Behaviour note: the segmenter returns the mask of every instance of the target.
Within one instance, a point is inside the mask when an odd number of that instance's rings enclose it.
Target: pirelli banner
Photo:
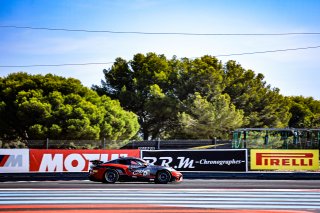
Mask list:
[[[250,170],[279,170],[285,171],[290,170],[288,171],[305,170],[319,170],[319,150],[277,150],[255,149],[251,149],[250,154]]]
[[[188,172],[198,172],[225,171],[230,172],[232,171],[243,172],[247,171],[247,149],[233,150],[227,150],[141,150],[141,158],[142,158],[152,164],[156,165],[167,166],[172,167],[179,171]]]

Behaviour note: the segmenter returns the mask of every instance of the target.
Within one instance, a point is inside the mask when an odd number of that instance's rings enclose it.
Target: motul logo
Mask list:
[[[256,165],[259,166],[313,166],[313,156],[315,156],[311,153],[256,153]]]
[[[66,156],[62,154],[43,154],[43,155],[40,166],[38,171],[41,172],[61,172],[65,171],[70,172],[77,172],[88,171],[88,170],[90,166],[90,162],[88,161],[95,160],[99,160],[106,161],[114,159],[121,157],[125,157],[129,155],[125,154],[110,154],[112,155],[106,154],[80,154],[76,153],[74,154],[70,154]]]
[[[91,165],[90,160],[100,160],[105,162],[111,160],[121,157],[125,157],[130,156],[135,157],[139,157],[139,150],[53,150],[44,150],[30,149],[30,171],[33,172],[87,172]]]

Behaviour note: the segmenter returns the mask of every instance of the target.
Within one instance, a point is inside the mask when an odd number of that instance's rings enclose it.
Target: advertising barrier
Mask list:
[[[27,149],[0,149],[0,173],[18,173],[29,172],[29,150]]]
[[[277,150],[255,149],[251,149],[250,154],[251,158],[250,162],[251,170],[281,170],[285,171],[288,170],[292,171],[303,170],[319,170],[319,150]]]
[[[246,149],[204,150],[113,150],[64,150],[58,149],[54,150],[32,149],[0,149],[0,173],[15,173],[38,172],[87,172],[90,166],[90,160],[98,160],[107,161],[124,156],[140,157],[147,161],[156,165],[169,166],[183,172],[243,172],[248,171],[248,158]],[[319,170],[319,150],[280,150],[258,149],[251,149],[250,154],[250,170],[261,170],[296,171],[312,171]]]
[[[90,160],[97,160],[106,161],[118,158],[122,156],[123,157],[129,156],[136,157],[140,156],[139,150],[57,150],[50,150],[30,149],[30,172],[87,172],[90,167]]]
[[[247,149],[242,149],[240,150],[180,150],[141,150],[141,158],[155,165],[168,166],[172,167],[180,171],[187,172],[220,171],[247,171]]]

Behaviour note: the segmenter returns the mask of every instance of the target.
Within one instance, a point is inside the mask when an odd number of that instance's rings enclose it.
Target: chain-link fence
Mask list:
[[[226,149],[231,148],[231,141],[227,140],[207,139],[205,140],[166,140],[144,141],[131,141],[125,146],[122,148],[129,148],[136,149],[134,148],[143,149],[153,149],[157,150],[162,149],[193,149],[191,148],[198,149]]]
[[[48,138],[43,140],[23,140],[2,142],[2,144],[0,144],[0,148],[19,148],[42,149],[145,149],[149,150],[168,149],[188,149],[192,148],[201,149],[226,149],[231,148],[231,141],[225,140],[208,139],[206,140],[159,140],[137,141],[112,141],[104,139],[98,140],[52,140]]]
[[[52,140],[48,138],[45,140],[28,140],[27,142],[27,146],[28,148],[47,149],[118,149],[124,146],[129,142],[127,141],[110,141],[105,139],[97,140]]]
[[[306,129],[286,128],[282,129],[272,128],[248,128],[244,129],[238,129],[233,132],[233,137],[232,148],[267,149],[320,149],[320,129]]]

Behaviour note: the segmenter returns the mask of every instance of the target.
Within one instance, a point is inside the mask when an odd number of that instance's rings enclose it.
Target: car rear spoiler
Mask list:
[[[91,160],[93,161],[89,161],[94,165],[99,165],[105,162],[101,161],[102,160]]]

